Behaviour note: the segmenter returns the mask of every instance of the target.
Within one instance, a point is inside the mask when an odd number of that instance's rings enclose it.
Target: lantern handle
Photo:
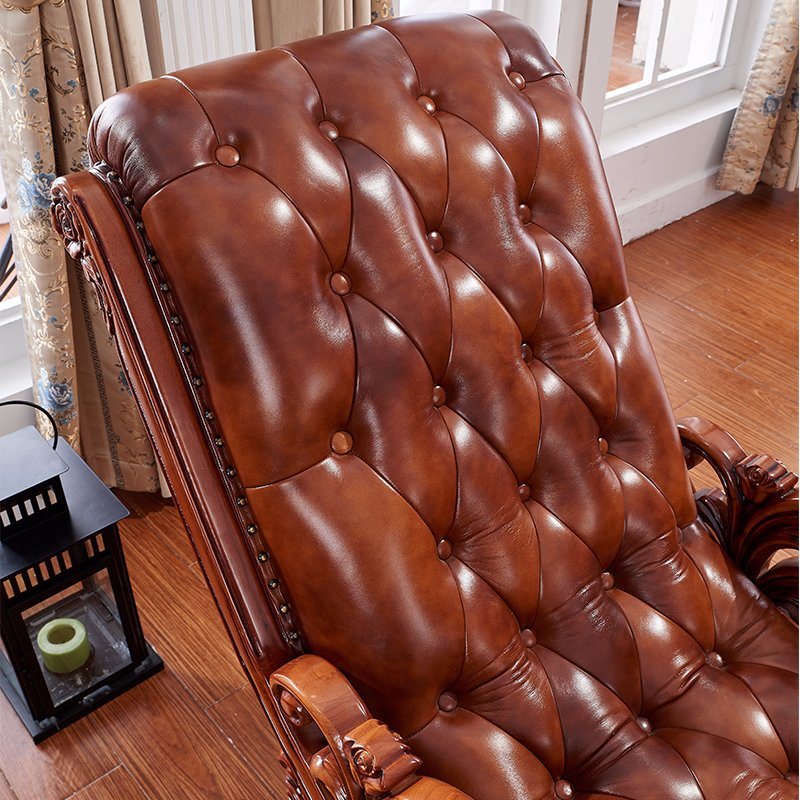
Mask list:
[[[36,409],[46,416],[50,423],[53,430],[53,439],[52,444],[54,451],[56,449],[59,437],[58,427],[54,418],[47,410],[40,405],[29,401],[21,400],[9,400],[0,402],[0,407],[14,405],[20,405],[30,407]]]

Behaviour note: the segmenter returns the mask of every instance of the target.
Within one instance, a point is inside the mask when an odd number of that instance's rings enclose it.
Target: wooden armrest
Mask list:
[[[722,489],[703,489],[695,494],[700,515],[745,575],[794,620],[798,620],[798,583],[797,560],[791,557],[771,565],[775,553],[785,549],[798,550],[798,477],[777,460],[767,455],[748,455],[731,435],[713,423],[692,416],[677,422],[687,464],[691,468],[704,460],[712,467],[721,481]]]
[[[471,800],[452,786],[415,774],[422,763],[399,736],[370,715],[364,703],[344,675],[325,659],[312,655],[303,655],[286,664],[271,675],[268,685],[283,716],[284,727],[303,770],[335,797],[350,800],[393,797],[403,800]]]

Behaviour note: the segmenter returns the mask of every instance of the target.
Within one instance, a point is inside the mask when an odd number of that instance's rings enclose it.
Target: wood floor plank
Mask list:
[[[18,796],[13,791],[10,785],[2,771],[0,771],[0,800],[19,800]]]
[[[282,800],[286,793],[283,787],[284,773],[278,761],[279,746],[252,688],[249,683],[212,706],[206,712],[252,768],[263,776],[275,792],[275,797]]]
[[[82,719],[36,746],[6,698],[0,692],[0,769],[18,800],[61,800],[117,767],[119,761],[112,749],[108,737],[94,727],[88,718]]]
[[[229,639],[221,623],[218,611],[203,579],[165,544],[158,529],[152,527],[147,519],[128,518],[122,526],[125,551],[138,608],[146,635],[158,652],[202,706],[206,707],[241,687],[245,680]],[[172,509],[171,519],[178,514]]]
[[[222,733],[209,720],[172,671],[165,671],[136,687],[127,694],[125,703],[112,703],[102,708],[90,718],[95,731],[109,741],[120,761],[126,765],[146,794],[158,800],[176,798],[183,800],[226,800],[230,798],[257,798],[269,796],[269,787],[247,764]]]
[[[123,766],[119,766],[88,786],[71,796],[68,800],[149,800],[149,796],[142,789],[127,769]]]
[[[774,391],[788,398],[793,405],[797,406],[798,393],[797,388],[800,377],[798,373],[798,363],[796,359],[789,358],[787,354],[780,355],[773,351],[761,351],[748,359],[736,368],[736,371],[755,381],[760,382]]]

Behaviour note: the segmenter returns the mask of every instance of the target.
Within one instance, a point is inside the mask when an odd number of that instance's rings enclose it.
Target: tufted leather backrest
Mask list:
[[[635,797],[713,797],[705,773],[721,758],[737,768],[786,771],[791,750],[781,696],[755,697],[756,687],[792,665],[792,628],[727,562],[698,519],[669,403],[626,281],[618,229],[590,126],[565,77],[532,31],[508,15],[488,13],[434,19],[407,18],[195,68],[123,92],[104,104],[93,121],[90,151],[119,175],[159,270],[175,334],[212,450],[288,641],[329,659],[349,676],[375,713],[408,739],[428,770],[481,800],[569,796],[570,788]]]

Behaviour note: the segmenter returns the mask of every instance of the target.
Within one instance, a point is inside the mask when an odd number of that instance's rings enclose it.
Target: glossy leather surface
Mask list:
[[[347,674],[375,715],[403,735],[424,762],[423,771],[481,800],[618,797],[638,800],[797,797],[797,786],[784,776],[797,770],[797,630],[730,563],[698,519],[677,433],[656,364],[627,285],[618,229],[591,129],[566,79],[533,33],[511,17],[489,11],[472,17],[407,18],[206,65],[124,91],[101,106],[92,124],[90,150],[120,175],[162,267],[199,383],[219,434],[220,474],[244,521],[261,529],[277,579],[263,586],[283,592],[305,649],[325,657]]]

